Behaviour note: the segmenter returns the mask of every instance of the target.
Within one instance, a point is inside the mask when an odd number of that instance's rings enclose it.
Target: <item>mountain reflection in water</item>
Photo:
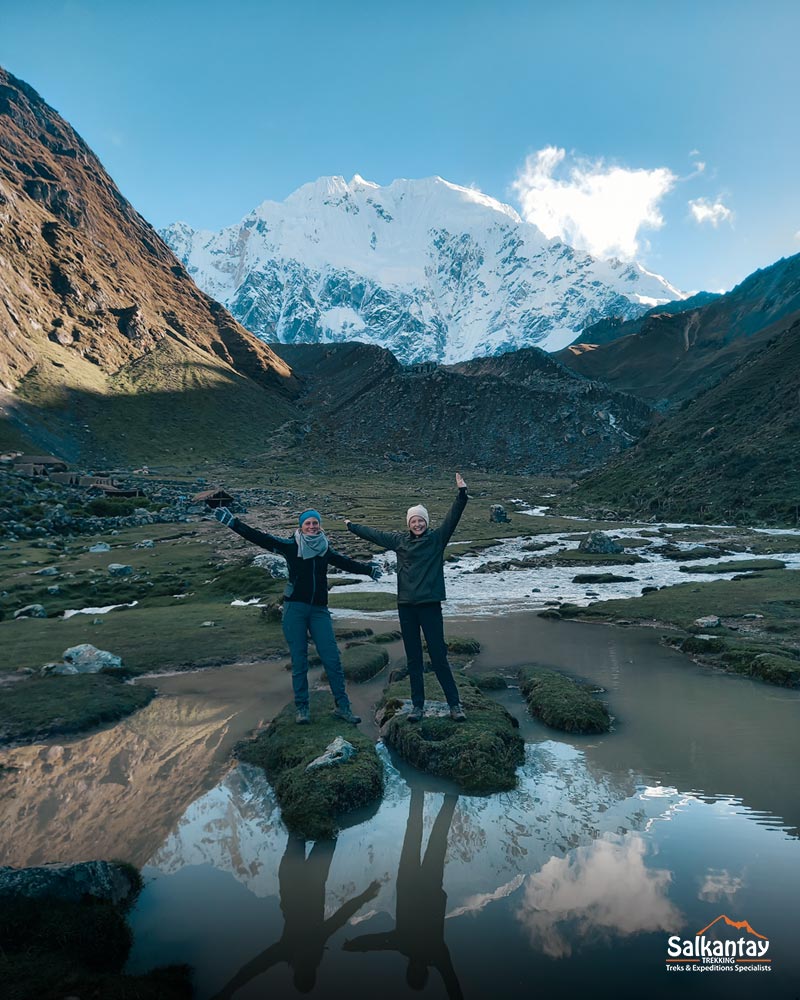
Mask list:
[[[289,997],[313,988],[313,996],[406,997],[418,994],[443,997],[527,997],[535,985],[543,997],[612,982],[617,996],[672,996],[676,990],[710,997],[752,994],[752,975],[683,976],[679,985],[664,971],[668,935],[690,935],[726,911],[770,936],[774,967],[763,985],[767,996],[780,996],[800,970],[791,928],[800,886],[800,843],[773,819],[769,824],[734,800],[705,801],[691,794],[595,772],[583,752],[553,740],[530,746],[517,790],[484,798],[428,791],[412,777],[410,787],[381,746],[387,781],[386,799],[372,819],[342,831],[336,843],[301,845],[283,830],[270,786],[257,770],[242,766],[190,807],[145,872],[148,883],[132,918],[135,940],[131,971],[183,960],[195,965],[198,997]],[[287,942],[290,921],[305,925],[308,934]],[[214,915],[198,911],[198,897],[207,896]],[[307,963],[298,980],[297,962]]]

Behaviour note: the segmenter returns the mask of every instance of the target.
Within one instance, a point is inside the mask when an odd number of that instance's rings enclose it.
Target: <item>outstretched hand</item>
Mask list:
[[[457,488],[461,489],[466,487],[466,483],[464,479],[461,474],[457,472],[455,476]]]
[[[346,527],[350,527],[348,526],[352,523],[351,522],[349,518],[344,518],[344,523]]]
[[[227,507],[219,507],[214,510],[214,517],[225,526],[229,526],[235,519],[235,517]]]
[[[371,568],[370,575],[373,581],[377,581],[383,576],[383,571],[380,565],[376,562],[371,562]]]

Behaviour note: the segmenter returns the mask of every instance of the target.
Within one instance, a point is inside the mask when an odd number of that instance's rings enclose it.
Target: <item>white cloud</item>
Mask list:
[[[716,228],[721,222],[726,221],[731,222],[733,218],[733,212],[718,199],[714,202],[710,202],[704,198],[698,198],[700,199],[690,200],[688,204],[695,221],[700,224],[709,223]]]
[[[725,897],[728,901],[732,900],[735,893],[744,887],[744,881],[742,877],[733,875],[727,870],[716,870],[712,869],[706,874],[704,882],[698,894],[699,898],[707,902],[716,902]]]
[[[798,230],[794,235],[795,240],[800,241],[800,230]]]
[[[533,945],[552,958],[569,957],[576,942],[601,937],[626,937],[648,932],[673,930],[683,923],[680,912],[669,899],[668,891],[672,878],[669,870],[650,868],[645,864],[646,842],[639,833],[622,836],[608,833],[587,846],[577,848],[564,858],[551,858],[538,872],[528,876],[522,901],[516,916],[526,929]]]
[[[661,200],[673,187],[677,178],[668,168],[636,169],[608,165],[603,161],[576,160],[568,166],[564,149],[547,147],[528,157],[512,186],[520,199],[523,217],[538,226],[548,238],[557,237],[598,257],[634,258],[639,250],[639,234],[642,227],[659,228],[665,223],[658,207]]]

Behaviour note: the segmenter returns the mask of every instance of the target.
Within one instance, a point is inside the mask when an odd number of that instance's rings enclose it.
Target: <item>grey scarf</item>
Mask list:
[[[328,548],[328,539],[322,530],[318,535],[312,536],[303,534],[301,530],[297,529],[294,534],[300,557],[305,560],[324,555]]]

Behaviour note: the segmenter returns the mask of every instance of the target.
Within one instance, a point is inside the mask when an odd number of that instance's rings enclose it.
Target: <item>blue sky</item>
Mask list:
[[[793,0],[636,0],[533,2],[387,2],[210,0],[0,0],[0,64],[33,86],[85,138],[134,207],[157,227],[179,219],[212,230],[234,223],[264,199],[281,200],[302,184],[325,174],[359,175],[381,184],[437,174],[507,202],[547,231],[594,252],[634,257],[685,290],[729,288],[754,270],[800,250],[800,129],[798,124],[800,5]]]

